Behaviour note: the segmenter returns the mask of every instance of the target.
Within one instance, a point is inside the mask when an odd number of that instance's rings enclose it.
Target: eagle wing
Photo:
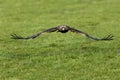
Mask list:
[[[53,32],[57,31],[57,27],[53,27],[55,28],[51,28],[44,31],[38,33],[31,36],[24,37],[14,34],[16,33],[11,34],[11,38],[14,39],[33,39],[37,37],[42,34],[46,33],[47,32]]]
[[[70,31],[73,32],[81,34],[84,36],[85,36],[93,40],[99,41],[106,40],[113,40],[113,36],[111,34],[106,37],[102,38],[97,38],[87,34],[87,33],[81,31],[73,28],[70,28]]]

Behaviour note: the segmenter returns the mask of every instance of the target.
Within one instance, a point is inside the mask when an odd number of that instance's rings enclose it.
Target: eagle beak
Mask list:
[[[62,28],[63,31],[66,29]]]

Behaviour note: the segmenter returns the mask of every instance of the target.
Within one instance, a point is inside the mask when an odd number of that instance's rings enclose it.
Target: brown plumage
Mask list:
[[[65,33],[69,31],[73,32],[84,35],[85,36],[93,40],[99,41],[106,40],[113,40],[113,36],[111,35],[106,36],[108,37],[100,38],[96,38],[91,36],[86,33],[76,29],[69,27],[71,26],[63,25],[59,25],[59,26],[48,29],[38,33],[31,36],[26,37],[22,37],[15,34],[11,34],[11,38],[14,39],[33,39],[39,36],[40,35],[45,34],[43,33],[48,33],[57,31],[63,33]]]

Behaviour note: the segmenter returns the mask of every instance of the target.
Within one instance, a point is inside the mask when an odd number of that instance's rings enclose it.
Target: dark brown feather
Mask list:
[[[14,34],[16,33],[11,34],[12,37],[10,38],[15,39],[33,39],[37,37],[42,34],[46,33],[47,32],[53,32],[57,31],[57,27],[53,27],[55,28],[51,28],[44,31],[38,33],[31,36],[26,37],[22,37],[18,35]]]
[[[113,40],[113,36],[111,34],[106,37],[102,38],[96,38],[92,36],[87,34],[87,33],[81,31],[73,28],[70,28],[70,31],[73,32],[81,34],[89,38],[97,41],[106,40]]]
[[[113,40],[113,36],[111,35],[106,36],[108,37],[100,38],[96,38],[92,36],[87,34],[87,33],[81,31],[70,27],[71,26],[63,25],[59,25],[59,26],[48,29],[44,31],[38,33],[31,36],[26,37],[22,37],[15,34],[11,34],[12,37],[10,38],[15,39],[33,39],[39,36],[39,35],[49,32],[47,33],[52,32],[53,32],[57,31],[63,33],[65,33],[69,31],[73,32],[84,35],[85,36],[93,40],[99,41],[106,40],[106,41],[109,40]]]

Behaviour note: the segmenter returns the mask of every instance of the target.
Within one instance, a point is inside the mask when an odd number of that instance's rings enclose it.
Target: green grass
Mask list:
[[[120,32],[120,23],[119,25],[120,19],[120,0],[0,0],[0,80],[119,80],[120,78]],[[72,27],[88,33],[96,37],[103,37],[110,33],[115,36],[113,41],[100,41],[102,42],[93,41],[83,36],[70,32],[65,34],[57,33],[49,33],[41,36],[33,40],[14,40],[10,39],[10,33],[16,33],[20,35],[26,36],[31,35],[43,30],[59,25],[60,24],[64,24],[68,25]]]

